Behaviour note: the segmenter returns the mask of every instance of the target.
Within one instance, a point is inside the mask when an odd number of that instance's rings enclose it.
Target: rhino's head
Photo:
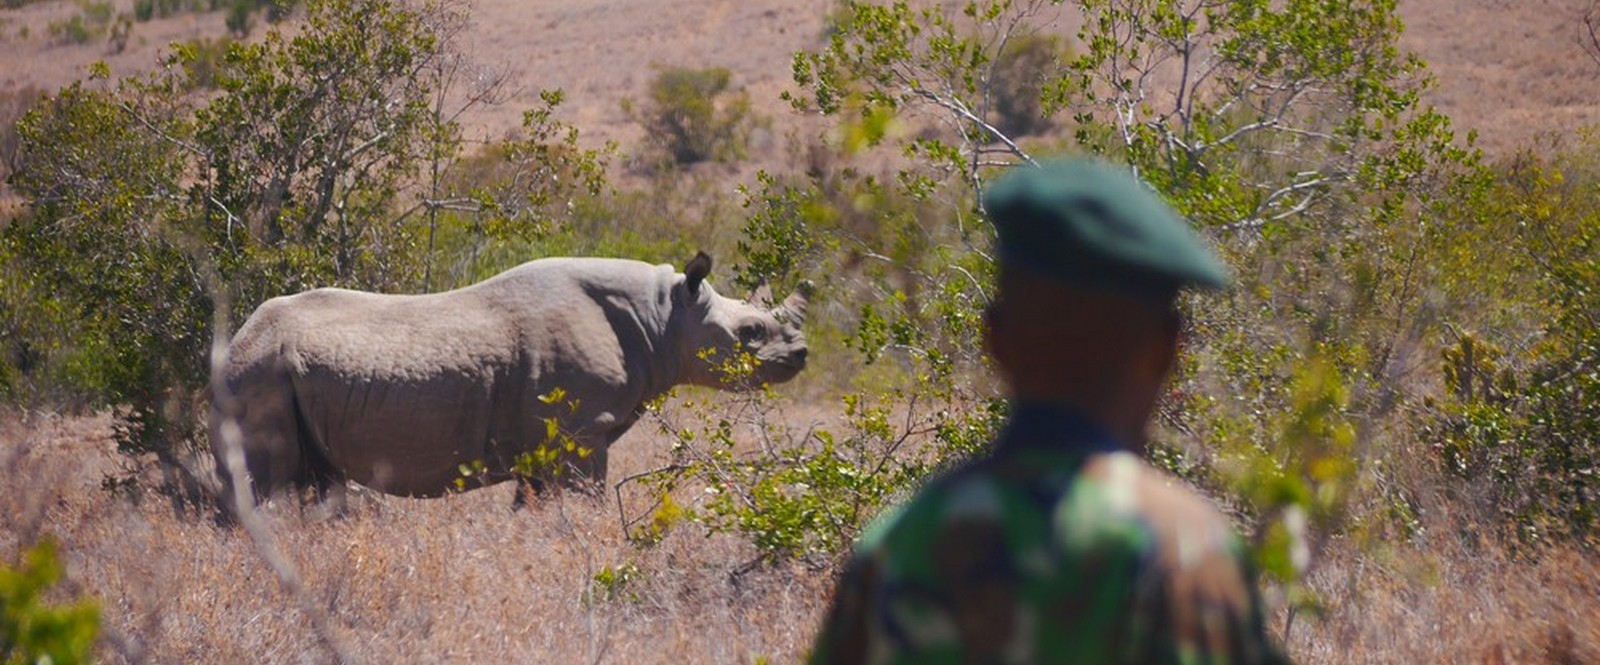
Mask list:
[[[711,258],[701,251],[686,265],[682,284],[688,309],[684,333],[690,355],[686,360],[686,382],[726,389],[747,389],[766,383],[780,383],[793,378],[805,367],[808,351],[802,329],[807,310],[809,285],[798,289],[777,306],[772,306],[769,294],[763,286],[747,301],[721,296],[705,280],[712,266]],[[747,355],[755,361],[747,365],[740,362]]]

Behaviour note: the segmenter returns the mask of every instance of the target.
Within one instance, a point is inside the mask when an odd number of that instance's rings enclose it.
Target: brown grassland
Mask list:
[[[803,658],[829,596],[830,571],[797,564],[747,566],[757,552],[739,538],[683,526],[650,547],[630,543],[623,519],[652,509],[640,491],[594,497],[555,493],[514,512],[511,484],[433,500],[360,495],[347,516],[322,521],[284,500],[262,511],[276,542],[264,543],[154,492],[119,493],[102,490],[101,479],[126,463],[114,448],[109,415],[34,409],[0,413],[0,563],[13,563],[20,549],[46,535],[60,542],[69,577],[55,598],[86,595],[97,599],[105,619],[98,655],[105,662],[428,662],[789,663]],[[1513,551],[1485,531],[1481,515],[1454,511],[1444,486],[1423,497],[1422,537],[1407,543],[1333,541],[1325,547],[1311,577],[1325,604],[1317,616],[1273,615],[1272,624],[1298,663],[1600,663],[1600,543],[1566,544],[1541,552]],[[783,162],[781,135],[802,126],[776,98],[788,82],[790,53],[816,45],[830,0],[694,0],[672,3],[577,0],[561,3],[477,0],[469,47],[484,63],[513,70],[519,89],[509,100],[468,118],[469,130],[487,138],[507,132],[543,86],[567,90],[565,118],[583,130],[585,142],[638,143],[640,131],[620,108],[621,98],[643,94],[653,65],[726,66],[772,125],[762,130],[773,136],[742,168]],[[1600,67],[1578,47],[1584,1],[1405,0],[1399,8],[1409,27],[1405,44],[1425,57],[1439,81],[1427,98],[1464,127],[1475,129],[1490,154],[1509,154],[1541,135],[1566,133],[1600,120]],[[119,75],[149,68],[167,41],[222,35],[221,13],[187,15],[136,25],[128,50],[108,56],[105,44],[50,45],[43,26],[76,10],[63,0],[0,10],[0,92],[61,87],[103,57]],[[622,439],[610,455],[613,481],[664,465],[670,441],[646,421]],[[798,429],[836,409],[812,386],[777,389]],[[266,565],[269,556],[282,556],[298,574],[287,581]],[[1421,468],[1396,471],[1426,478]]]

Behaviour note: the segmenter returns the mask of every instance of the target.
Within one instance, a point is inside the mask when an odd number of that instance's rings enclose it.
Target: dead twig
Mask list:
[[[213,417],[217,419],[212,435],[219,437],[226,476],[222,487],[231,491],[218,499],[231,508],[233,516],[244,529],[258,555],[277,578],[283,589],[300,605],[320,643],[340,663],[358,663],[346,641],[335,631],[324,602],[318,601],[306,586],[294,563],[284,555],[274,533],[258,512],[245,468],[242,429],[238,421],[239,407],[235,396],[227,388],[224,375],[230,337],[229,304],[230,300],[219,276],[209,261],[197,256],[197,264],[202,266],[204,281],[214,303],[213,328],[210,362],[210,383],[213,401]]]

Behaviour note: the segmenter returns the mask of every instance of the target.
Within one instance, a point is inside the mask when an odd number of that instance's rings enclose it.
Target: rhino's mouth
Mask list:
[[[805,359],[779,358],[764,362],[763,380],[767,382],[776,383],[786,382],[795,378],[805,368]]]
[[[766,364],[786,369],[800,370],[805,367],[805,362],[801,360],[781,359],[766,360],[765,363]]]
[[[806,357],[802,354],[796,354],[791,356],[783,356],[767,359],[763,359],[762,363],[797,372],[805,368],[806,364]]]

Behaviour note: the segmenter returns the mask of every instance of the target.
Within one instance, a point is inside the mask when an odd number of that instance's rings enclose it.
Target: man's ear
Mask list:
[[[1175,311],[1163,313],[1159,323],[1154,344],[1156,348],[1153,352],[1163,381],[1168,378],[1176,361],[1182,339],[1183,321],[1181,316]]]
[[[985,351],[996,364],[1003,374],[1010,372],[1007,363],[1011,360],[1007,355],[1012,351],[1003,343],[1004,332],[1000,327],[1004,325],[1000,309],[1001,304],[998,300],[986,306],[983,312],[984,320],[982,341]]]
[[[684,270],[686,278],[685,284],[688,291],[691,295],[698,295],[700,285],[709,274],[712,267],[712,258],[703,251],[699,251],[688,263]]]

